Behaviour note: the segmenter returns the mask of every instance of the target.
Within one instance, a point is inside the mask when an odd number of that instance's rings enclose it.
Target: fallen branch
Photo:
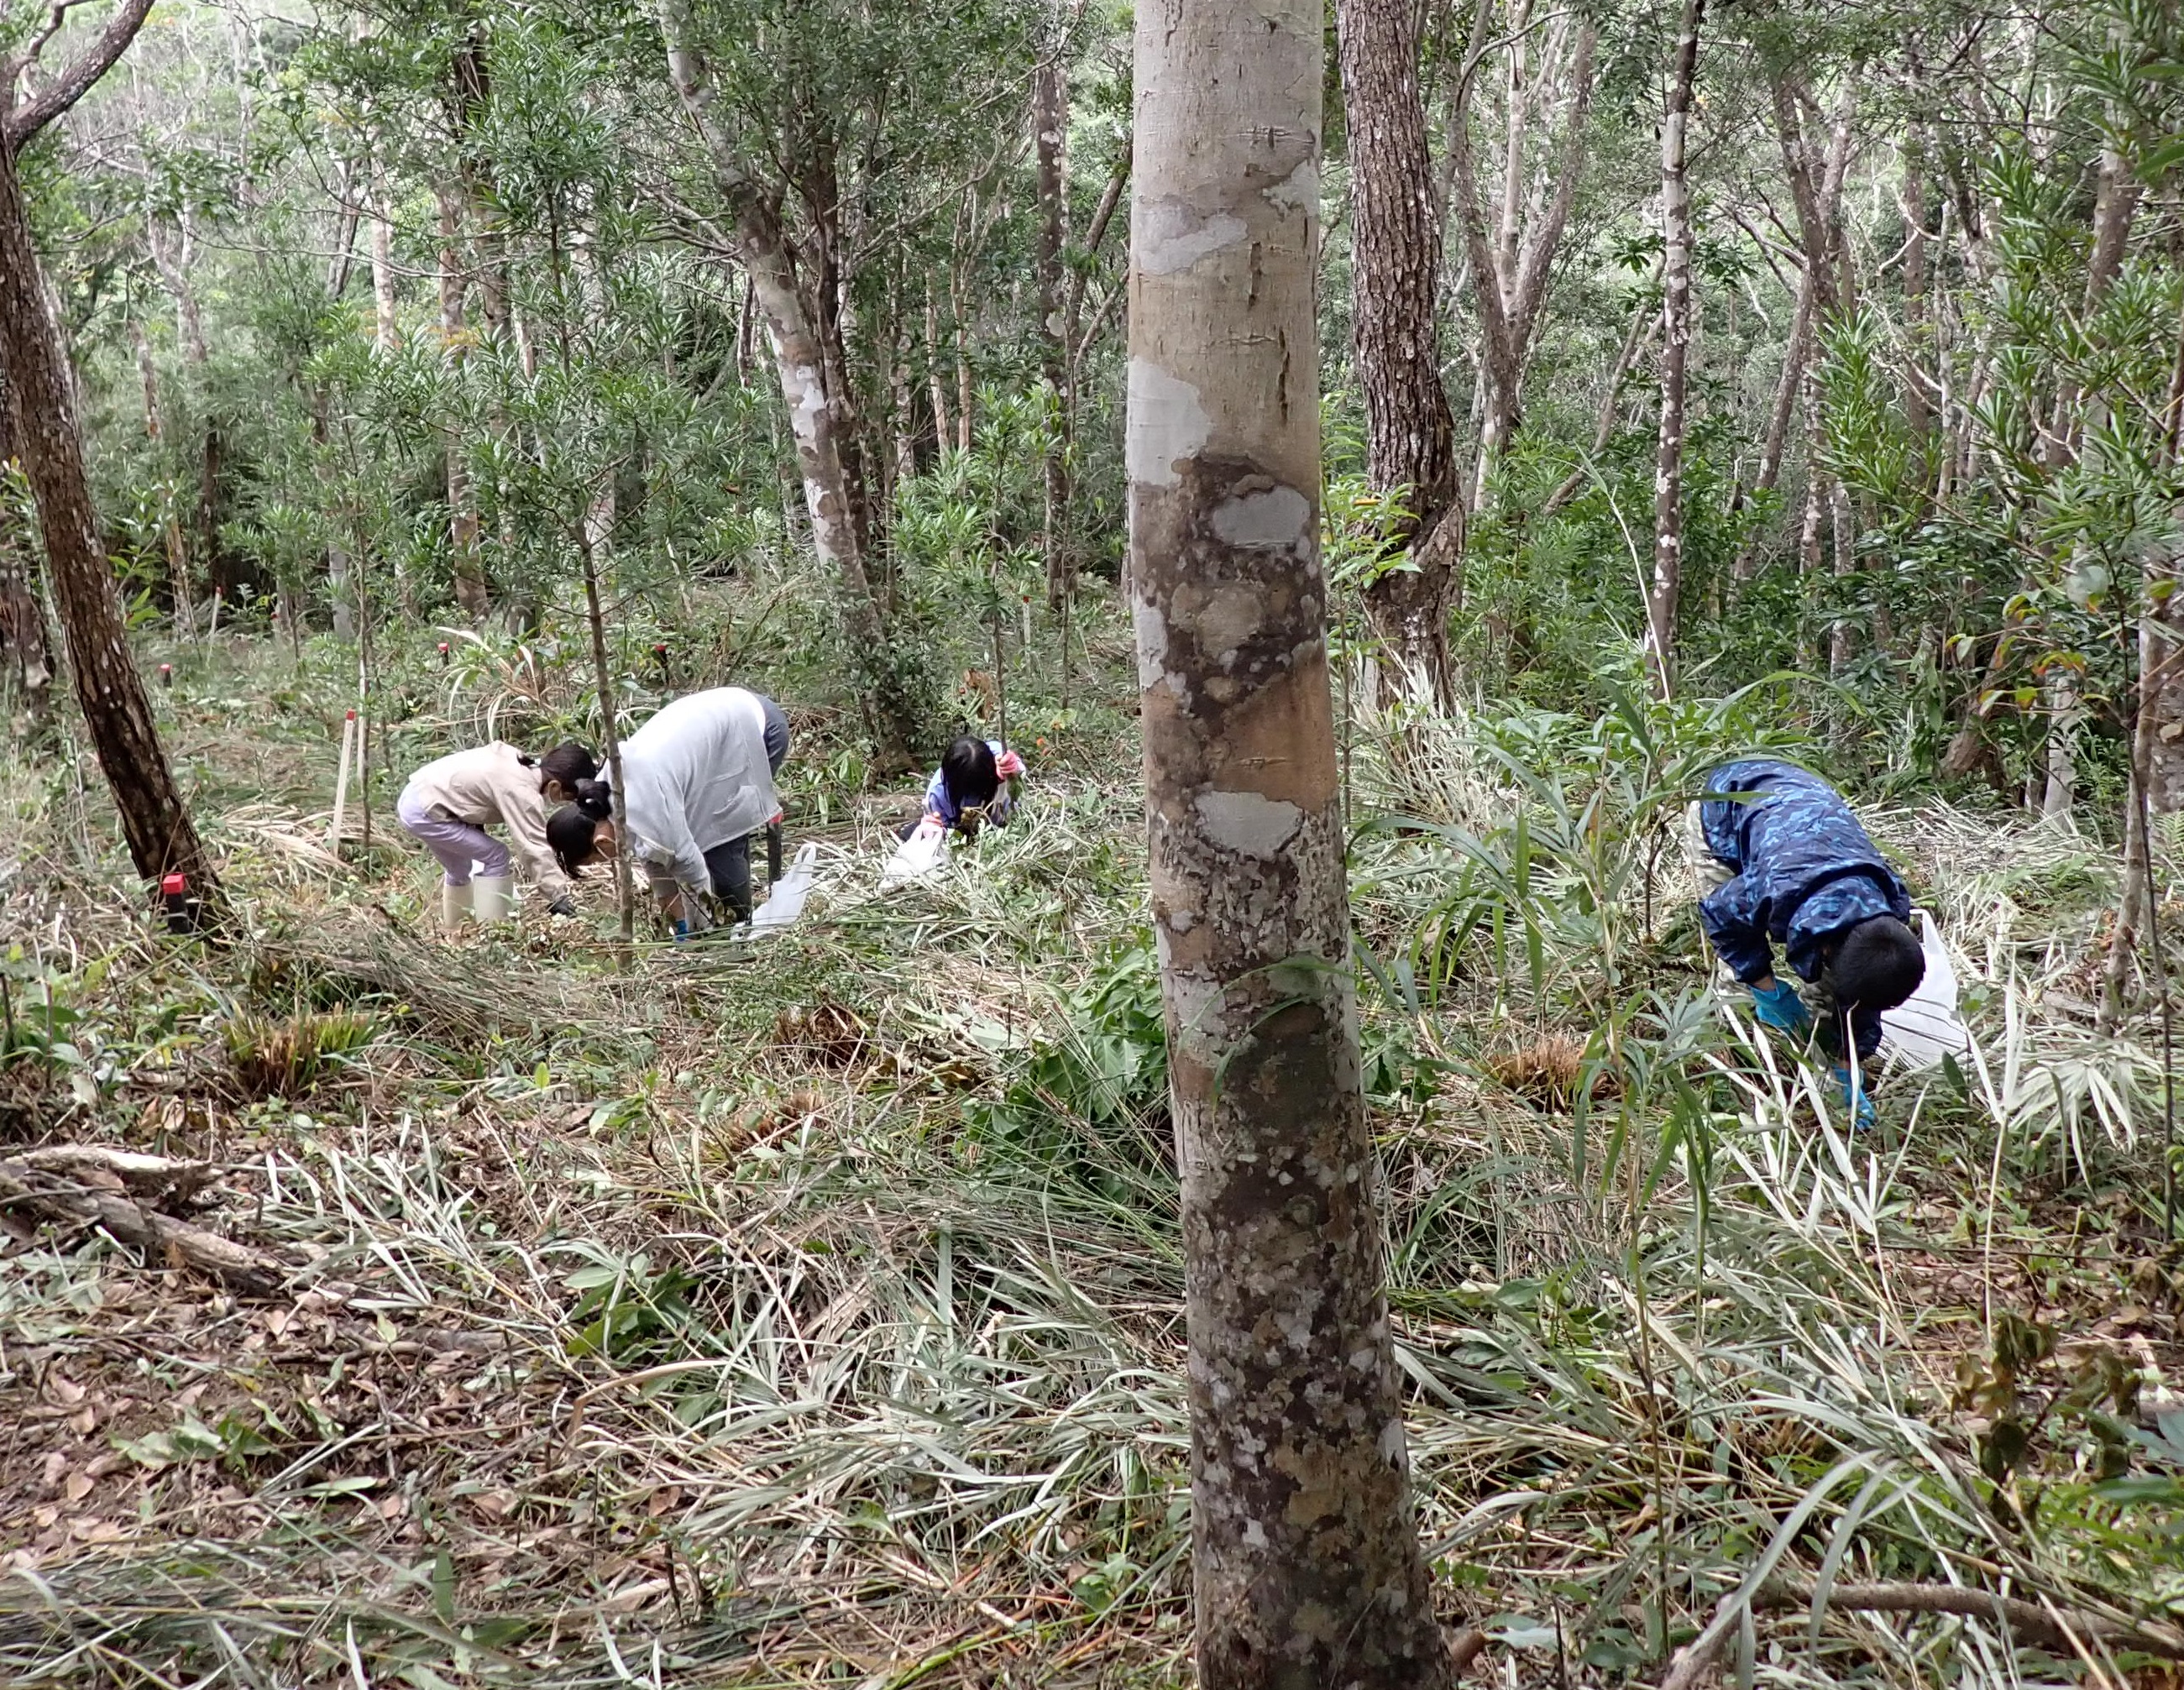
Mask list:
[[[103,1146],[62,1144],[28,1150],[14,1159],[28,1168],[66,1177],[93,1189],[124,1192],[140,1204],[161,1208],[188,1204],[218,1178],[218,1168],[208,1162],[176,1159]]]
[[[2095,1642],[2184,1660],[2184,1640],[2098,1615],[1958,1586],[1905,1582],[1834,1584],[1826,1593],[1825,1608],[1841,1611],[1949,1615],[1999,1622],[2019,1639],[2065,1656],[2075,1656],[2085,1643]],[[1660,1690],[1694,1690],[1713,1674],[1736,1629],[1743,1612],[1734,1593],[1724,1600],[1708,1627],[1676,1657]],[[1769,1582],[1750,1598],[1753,1611],[1811,1607],[1815,1587],[1799,1582]]]
[[[291,1270],[276,1258],[152,1209],[120,1192],[101,1188],[36,1165],[26,1157],[0,1160],[0,1209],[24,1213],[37,1220],[73,1228],[96,1227],[125,1245],[142,1252],[153,1265],[183,1267],[209,1275],[233,1290],[253,1296],[270,1297],[279,1293]]]

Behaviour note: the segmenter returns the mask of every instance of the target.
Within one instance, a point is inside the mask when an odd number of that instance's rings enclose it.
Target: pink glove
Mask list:
[[[1014,778],[1022,774],[1025,769],[1023,759],[1013,750],[1005,749],[996,760],[996,773],[1002,779]]]

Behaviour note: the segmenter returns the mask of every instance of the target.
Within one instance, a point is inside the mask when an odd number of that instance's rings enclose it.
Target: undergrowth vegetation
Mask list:
[[[1013,672],[1033,802],[928,885],[880,890],[884,837],[912,795],[858,796],[851,726],[799,698],[793,619],[760,636],[696,596],[671,648],[678,681],[716,679],[722,652],[772,665],[799,728],[789,830],[821,843],[820,891],[800,923],[768,943],[612,946],[604,880],[584,880],[587,924],[446,944],[430,936],[422,861],[375,834],[326,841],[338,656],[245,642],[192,653],[164,702],[246,921],[224,950],[154,935],[137,916],[80,768],[18,760],[1,1105],[11,1144],[65,1138],[215,1162],[199,1217],[277,1258],[293,1295],[241,1298],[98,1236],[22,1233],[0,1283],[14,1577],[0,1607],[0,1663],[14,1682],[1149,1684],[1188,1674],[1188,1448],[1173,1149],[1123,640],[1100,612],[1065,714],[1049,642]],[[2005,1580],[2086,1614],[2157,1629],[2183,1593],[2184,1408],[2170,1392],[2184,1260],[2160,1245],[2167,1065],[2158,1024],[2093,1033],[2111,855],[2078,835],[1923,800],[1867,812],[1958,963],[1976,1043],[1968,1060],[1886,1085],[1875,1132],[1849,1133],[1832,1094],[1711,987],[1675,829],[1705,768],[1737,750],[1809,748],[1780,685],[1665,707],[1626,689],[1597,720],[1524,709],[1449,717],[1355,676],[1346,722],[1364,1049],[1421,1518],[1450,1621],[1475,1624],[1521,1682],[1616,1682],[1698,1630],[1733,1590]],[[1992,1618],[1839,1613],[1759,1632],[1755,1667],[1774,1682],[2021,1683],[2020,1644]],[[548,736],[582,723],[567,655],[548,641],[445,667],[426,639],[389,656],[394,766],[443,733]],[[627,637],[635,713],[654,640]],[[2131,1671],[2122,1632],[2087,1646]]]

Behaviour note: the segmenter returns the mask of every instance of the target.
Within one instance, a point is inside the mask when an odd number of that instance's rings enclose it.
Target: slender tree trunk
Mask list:
[[[205,409],[199,420],[197,452],[198,494],[195,525],[198,560],[203,581],[218,594],[234,584],[219,536],[222,439],[219,420],[213,411],[209,372],[209,353],[201,304],[192,278],[196,243],[191,214],[186,209],[177,215],[177,246],[169,253],[154,221],[148,233],[147,248],[175,304],[183,364],[192,376],[187,399]]]
[[[36,591],[36,561],[28,527],[18,520],[12,498],[0,493],[0,664],[4,664],[20,699],[33,721],[43,724],[50,718],[53,643]],[[0,359],[0,479],[15,468],[19,459],[14,396],[4,359]]]
[[[2077,734],[2082,717],[2077,673],[2070,664],[2055,664],[2042,691],[2049,723],[2044,763],[2045,776],[2040,805],[2043,819],[2064,822],[2070,818],[2074,804],[2077,768],[2075,752]]]
[[[2151,605],[2145,619],[2151,636],[2150,645],[2142,642],[2142,653],[2150,650],[2153,659],[2146,687],[2145,730],[2146,791],[2148,807],[2155,815],[2184,812],[2184,589],[2172,563],[2157,576],[2149,573],[2149,581],[2167,581],[2171,590]]]
[[[962,291],[962,266],[967,260],[960,253],[951,268],[950,291],[956,374],[957,448],[967,453],[974,440],[974,378]]]
[[[1660,316],[1642,303],[1634,311],[1604,385],[1590,447],[1590,456],[1596,459],[1612,440],[1619,411],[1623,386],[1645,346],[1650,343],[1652,330],[1659,326]],[[1548,497],[1539,510],[1541,519],[1552,515],[1574,498],[1589,478],[1591,466],[1580,463]]]
[[[946,399],[938,309],[929,275],[926,283],[925,318],[928,388],[935,435],[935,453],[948,452],[952,443]]]
[[[375,311],[375,350],[383,355],[393,353],[399,343],[396,281],[393,253],[393,210],[391,192],[384,164],[375,158],[372,167],[370,254]]]
[[[620,940],[626,948],[633,940],[635,902],[630,860],[632,846],[626,806],[627,783],[624,776],[618,727],[618,705],[606,642],[599,582],[600,570],[589,532],[589,511],[576,533],[582,562],[588,623],[602,720],[602,742],[610,776],[610,800],[617,842],[615,866]]]
[[[2156,565],[2147,568],[2142,586],[2148,588],[2164,581],[2171,590],[2158,603],[2145,594],[2149,609],[2140,616],[2137,657],[2138,675],[2131,720],[2128,785],[2126,797],[2123,881],[2106,969],[2100,1022],[2103,1031],[2112,1026],[2126,1009],[2133,959],[2153,893],[2151,851],[2148,826],[2152,814],[2155,759],[2160,726],[2159,703],[2180,653],[2175,632],[2161,614],[2173,598],[2176,577],[2172,567]]]
[[[15,397],[20,459],[39,509],[46,554],[83,720],[111,792],[135,868],[147,880],[179,870],[205,896],[215,888],[213,870],[159,743],[151,703],[128,643],[120,596],[100,536],[86,472],[72,381],[57,327],[48,314],[17,170],[13,120],[0,131],[0,358]]]
[[[1669,97],[1662,130],[1662,203],[1664,235],[1662,394],[1657,455],[1653,576],[1648,603],[1647,651],[1654,686],[1663,698],[1669,696],[1674,682],[1674,638],[1683,564],[1682,482],[1688,358],[1691,310],[1691,230],[1685,170],[1686,129],[1692,97],[1703,0],[1685,0],[1670,73]]]
[[[748,178],[729,141],[710,118],[715,91],[710,69],[693,47],[688,0],[661,0],[671,76],[679,97],[707,142],[718,190],[732,212],[739,259],[749,275],[767,325],[805,488],[816,550],[839,580],[838,598],[850,649],[865,667],[858,680],[874,734],[876,765],[887,773],[911,767],[916,731],[905,699],[887,675],[885,632],[849,506],[835,416],[822,381],[823,357],[802,303],[779,223],[777,204]]]
[[[1499,228],[1491,238],[1484,220],[1470,147],[1468,113],[1472,75],[1460,77],[1449,118],[1448,197],[1451,198],[1465,243],[1468,275],[1480,318],[1479,353],[1484,392],[1477,473],[1471,482],[1469,508],[1480,508],[1491,464],[1513,438],[1521,421],[1522,390],[1553,264],[1584,167],[1596,35],[1589,22],[1579,27],[1569,69],[1570,103],[1552,195],[1540,183],[1534,198],[1546,204],[1529,236],[1520,236],[1525,99],[1520,74],[1513,65],[1512,105],[1505,153]],[[1486,47],[1491,0],[1481,0],[1474,15],[1466,69],[1472,70]]]
[[[1073,569],[1065,530],[1068,500],[1068,363],[1062,314],[1061,263],[1066,227],[1066,97],[1061,66],[1050,58],[1035,70],[1034,109],[1039,220],[1036,256],[1045,461],[1042,543],[1048,602],[1058,609],[1072,587]]]
[[[354,575],[348,545],[341,536],[338,524],[329,522],[326,542],[326,561],[332,625],[337,638],[345,642],[356,641],[358,626],[354,600]],[[323,506],[330,513],[342,500],[327,416],[328,399],[324,387],[315,388],[310,396],[311,431]]]
[[[2097,309],[2120,270],[2140,192],[2127,161],[2113,147],[2104,147],[2101,154],[2084,302],[2086,316]],[[2073,809],[2077,782],[2076,740],[2084,717],[2079,673],[2069,664],[2058,664],[2052,672],[2044,692],[2050,723],[2046,759],[2046,783],[2042,805],[2043,818],[2067,820]],[[2102,394],[2081,395],[2074,381],[2065,381],[2057,395],[2055,426],[2048,443],[2049,464],[2059,469],[2075,462],[2089,411],[2101,416],[2105,400]]]
[[[1854,517],[1848,492],[1840,480],[1830,476],[1826,491],[1832,542],[1832,562],[1837,592],[1844,601],[1830,630],[1829,658],[1830,674],[1840,675],[1848,667],[1856,650],[1854,623],[1849,603],[1851,581],[1857,573]]]
[[[1137,193],[1134,219],[1127,468],[1156,931],[1162,954],[1186,1267],[1198,1682],[1207,1690],[1439,1690],[1449,1674],[1409,1504],[1403,1428],[1384,1295],[1374,1152],[1363,1116],[1317,517],[1319,480],[1315,301],[1323,9],[1307,0],[1143,0],[1135,14]]]
[[[1340,0],[1336,9],[1340,62],[1351,164],[1356,357],[1366,403],[1368,480],[1376,490],[1401,494],[1404,514],[1387,526],[1386,541],[1409,552],[1410,568],[1384,571],[1367,587],[1365,605],[1395,668],[1422,676],[1445,706],[1455,703],[1455,680],[1448,626],[1463,543],[1464,523],[1453,418],[1440,371],[1437,320],[1441,250],[1418,74],[1420,12],[1411,0]]]
[[[443,430],[453,583],[459,605],[473,623],[482,622],[492,609],[481,553],[481,524],[461,428],[451,425]],[[438,291],[443,357],[458,373],[467,358],[469,342],[465,302],[466,287],[462,247],[463,197],[456,185],[443,181],[435,186],[440,238]]]
[[[163,449],[169,436],[155,359],[142,323],[132,318],[129,327],[144,402],[146,437],[153,449],[153,459],[159,475],[159,501],[163,509],[161,529],[176,623],[192,639],[195,635],[193,588],[173,482]]]
[[[1904,403],[1906,425],[1923,452],[1928,448],[1934,425],[1933,397],[1936,386],[1930,370],[1934,350],[1927,278],[1927,213],[1923,131],[1916,125],[1904,138],[1899,156],[1903,177],[1902,206],[1906,228],[1902,272],[1903,314],[1908,353]]]

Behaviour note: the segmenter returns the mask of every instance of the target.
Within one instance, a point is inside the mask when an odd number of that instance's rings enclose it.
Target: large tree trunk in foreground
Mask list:
[[[1662,203],[1664,235],[1662,391],[1657,454],[1654,565],[1647,609],[1646,651],[1653,682],[1658,695],[1667,698],[1673,687],[1675,629],[1682,575],[1683,543],[1682,479],[1688,357],[1691,331],[1692,235],[1685,171],[1686,128],[1691,103],[1703,0],[1685,0],[1671,69],[1669,94],[1662,131]]]
[[[730,142],[710,117],[716,92],[710,70],[698,49],[687,0],[662,0],[661,15],[671,76],[681,101],[706,142],[717,188],[731,213],[738,252],[767,325],[805,489],[816,551],[839,578],[838,597],[849,648],[859,661],[858,683],[873,737],[876,764],[883,773],[900,772],[911,767],[916,730],[901,694],[885,675],[886,634],[858,542],[838,436],[838,421],[824,386],[822,347],[797,289],[775,199],[749,178]]]
[[[179,870],[203,893],[213,888],[212,870],[159,743],[150,702],[128,643],[120,598],[100,536],[88,486],[70,378],[56,328],[47,311],[15,162],[13,136],[0,128],[0,357],[16,396],[20,454],[39,509],[47,557],[85,725],[114,798],[133,863],[148,880]]]
[[[1313,0],[1277,0],[1245,9],[1220,0],[1141,0],[1135,34],[1137,190],[1134,208],[1128,425],[1132,607],[1139,649],[1154,914],[1162,965],[1186,1267],[1198,1682],[1209,1689],[1433,1690],[1449,1676],[1409,1504],[1405,1441],[1384,1294],[1374,1152],[1363,1115],[1318,532],[1318,420],[1314,309],[1322,14]]]
[[[1390,525],[1387,539],[1409,551],[1412,568],[1384,573],[1366,589],[1366,607],[1388,652],[1403,667],[1424,675],[1443,703],[1452,703],[1455,687],[1448,629],[1463,542],[1463,519],[1453,418],[1439,370],[1436,310],[1441,251],[1418,75],[1420,14],[1410,0],[1340,0],[1337,10],[1340,56],[1353,184],[1356,359],[1367,405],[1368,480],[1376,491],[1407,490],[1407,514]]]

